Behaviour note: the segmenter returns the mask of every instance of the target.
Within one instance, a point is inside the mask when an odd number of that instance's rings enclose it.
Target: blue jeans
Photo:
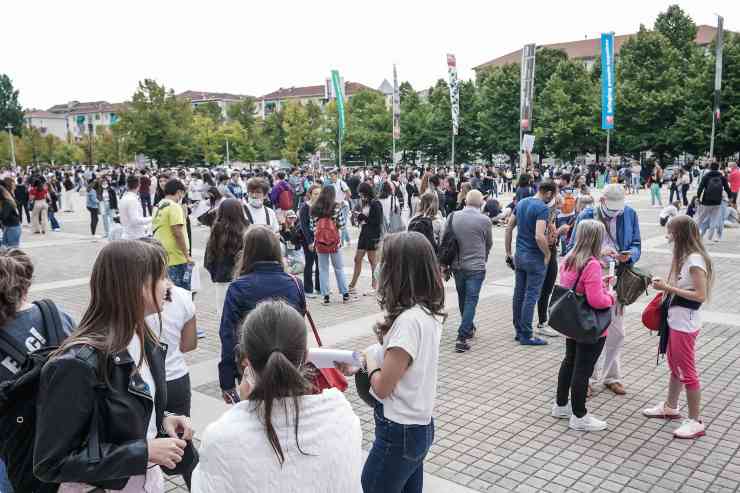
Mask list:
[[[112,209],[110,209],[109,205],[106,205],[100,209],[106,238],[109,236],[111,225],[113,221],[113,213]]]
[[[4,463],[0,460],[0,493],[13,493],[13,490],[7,475],[6,469]]]
[[[475,271],[470,271],[458,270],[453,273],[458,296],[458,304],[461,316],[461,321],[458,332],[458,339],[467,339],[473,336],[473,331],[474,319],[479,298],[479,294],[486,274],[485,270]]]
[[[168,266],[168,276],[174,285],[186,290],[190,291],[191,287],[190,277],[188,276],[186,279],[186,273],[189,269],[189,265],[186,263],[172,266]],[[192,272],[192,269],[189,270]]]
[[[515,283],[513,301],[513,322],[517,335],[520,339],[530,339],[532,335],[532,324],[535,308],[538,302],[546,274],[547,267],[544,263],[542,257],[533,255],[517,255],[515,259]]]
[[[421,493],[423,489],[423,462],[434,440],[434,419],[427,425],[401,425],[385,418],[383,412],[383,404],[378,404],[374,410],[375,426],[375,439],[363,469],[361,480],[364,493]]]
[[[348,293],[347,283],[343,271],[343,260],[341,250],[335,253],[329,254],[318,253],[318,262],[320,285],[320,291],[323,296],[328,296],[330,291],[329,270],[329,264],[333,265],[338,289],[343,296]]]
[[[15,248],[19,247],[22,230],[22,228],[19,224],[18,226],[8,226],[3,229],[2,243],[0,241],[0,246],[4,246],[10,248]],[[3,493],[1,489],[0,493]]]
[[[51,225],[52,230],[56,230],[60,229],[60,225],[58,221],[55,216],[55,212],[53,212],[50,208],[48,211],[48,218]]]

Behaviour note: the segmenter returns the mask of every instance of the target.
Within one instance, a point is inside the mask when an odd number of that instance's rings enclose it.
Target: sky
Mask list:
[[[239,1],[143,0],[111,1],[71,0],[3,1],[3,46],[0,50],[0,72],[11,76],[23,107],[44,109],[73,100],[120,102],[130,99],[139,81],[150,77],[179,93],[186,90],[236,93],[258,97],[283,87],[322,84],[333,68],[346,79],[377,88],[384,78],[392,80],[392,65],[396,62],[400,81],[408,81],[418,90],[431,86],[439,78],[447,78],[446,53],[456,54],[460,79],[473,78],[472,67],[521,48],[526,43],[543,44],[596,37],[602,32],[632,33],[642,24],[651,27],[657,14],[676,2],[699,24],[716,25],[715,12],[725,16],[725,29],[740,31],[740,0],[621,1],[543,0],[514,1],[474,0],[405,0],[335,1],[299,0]]]

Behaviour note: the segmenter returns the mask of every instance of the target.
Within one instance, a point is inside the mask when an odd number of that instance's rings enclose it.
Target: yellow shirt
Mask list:
[[[172,231],[172,226],[185,225],[185,216],[183,208],[180,204],[164,199],[159,204],[157,212],[152,223],[155,238],[161,242],[167,253],[168,259],[168,266],[173,266],[183,264],[187,262],[187,257],[178,246],[174,235]],[[188,238],[187,229],[183,227],[182,232],[186,246],[188,243]]]

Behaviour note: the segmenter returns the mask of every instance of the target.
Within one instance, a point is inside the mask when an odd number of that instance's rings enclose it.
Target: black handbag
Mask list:
[[[600,310],[592,308],[588,303],[585,294],[580,294],[575,291],[581,277],[583,269],[578,273],[577,278],[571,289],[558,285],[554,287],[548,310],[549,310],[548,321],[550,326],[560,333],[573,339],[577,342],[592,344],[597,342],[611,322],[612,316],[611,308]]]

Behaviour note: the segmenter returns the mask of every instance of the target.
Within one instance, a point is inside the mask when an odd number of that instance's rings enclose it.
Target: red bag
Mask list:
[[[346,391],[348,384],[346,378],[340,371],[335,368],[314,368],[314,376],[313,378],[314,390],[317,395],[325,389],[336,388],[342,392]],[[319,347],[323,346],[322,345],[317,329],[310,312],[306,309],[306,317],[307,317]]]
[[[293,209],[293,191],[286,189],[279,194],[278,201],[278,205],[280,209],[285,211]]]
[[[333,218],[327,217],[321,217],[316,224],[315,241],[315,249],[317,253],[326,254],[332,254],[338,252],[340,247],[341,242],[339,232]]]
[[[658,292],[652,300],[648,304],[643,311],[642,316],[642,322],[644,326],[653,331],[659,331],[662,321],[662,312],[663,292]]]

